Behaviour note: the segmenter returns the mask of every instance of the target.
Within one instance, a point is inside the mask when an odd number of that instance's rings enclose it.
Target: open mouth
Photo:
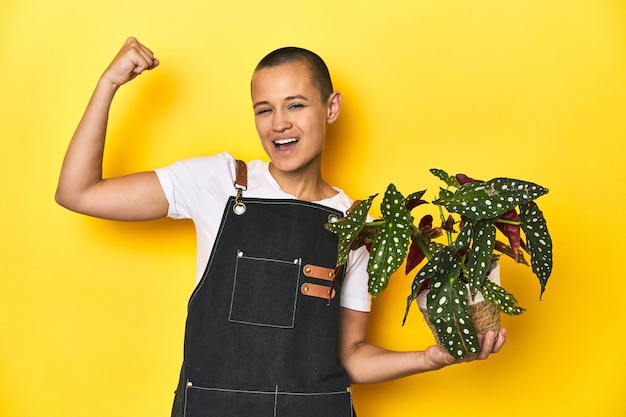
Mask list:
[[[277,149],[284,150],[289,149],[289,148],[294,146],[299,140],[298,138],[285,138],[287,139],[282,139],[274,141],[274,144]]]

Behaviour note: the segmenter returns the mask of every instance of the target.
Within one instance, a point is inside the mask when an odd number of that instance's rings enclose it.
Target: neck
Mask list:
[[[292,195],[301,200],[308,201],[319,201],[333,197],[338,192],[332,187],[322,178],[320,170],[309,172],[287,172],[279,170],[270,162],[269,170],[271,175],[277,182],[283,191]]]

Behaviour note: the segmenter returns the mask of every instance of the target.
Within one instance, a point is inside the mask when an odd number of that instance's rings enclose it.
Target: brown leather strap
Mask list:
[[[304,275],[306,276],[328,281],[333,281],[335,277],[335,269],[322,267],[309,264],[304,266],[303,271]]]
[[[245,189],[247,188],[247,181],[248,177],[247,172],[247,166],[245,162],[241,160],[237,160],[236,163],[236,173],[235,184]]]
[[[334,298],[336,294],[336,292],[333,288],[325,286],[309,283],[304,283],[301,287],[301,291],[304,295],[326,299],[330,300]]]

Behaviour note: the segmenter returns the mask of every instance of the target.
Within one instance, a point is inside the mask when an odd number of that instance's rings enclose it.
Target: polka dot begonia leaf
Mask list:
[[[479,220],[475,226],[474,237],[468,259],[466,270],[472,295],[474,297],[485,280],[492,260],[492,254],[494,249],[496,238],[496,228],[491,220]]]
[[[436,330],[438,340],[441,344],[453,356],[458,359],[463,357],[470,353],[478,353],[479,345],[469,306],[468,288],[459,277],[460,273],[460,266],[454,253],[449,253],[442,261],[444,265],[439,272],[432,277],[429,284],[429,292],[427,296],[427,312],[429,320]]]
[[[517,315],[522,314],[525,310],[517,304],[517,301],[514,296],[498,285],[486,279],[480,290],[481,293],[485,299],[495,305],[497,309],[506,314],[511,315]]]
[[[520,210],[519,217],[521,221],[521,227],[526,237],[527,249],[531,259],[532,270],[539,279],[541,287],[541,296],[545,290],[548,279],[551,275],[553,259],[552,254],[552,240],[547,227],[547,224],[542,212],[534,202],[530,202],[520,206]]]
[[[403,325],[408,314],[412,304],[420,293],[431,285],[436,276],[443,274],[443,276],[460,275],[461,271],[459,263],[456,258],[454,249],[449,246],[440,245],[433,256],[418,272],[411,284],[411,293],[407,299],[406,309],[404,313],[404,318]]]
[[[370,251],[370,257],[367,268],[369,277],[368,290],[372,296],[378,296],[387,286],[391,274],[396,271],[403,262],[407,254],[412,228],[413,219],[405,205],[405,199],[392,183],[387,188],[380,207],[383,223],[380,227]]]
[[[435,176],[440,179],[449,186],[457,188],[459,187],[459,184],[455,176],[452,176],[443,170],[434,168],[429,171]]]
[[[547,193],[547,189],[534,183],[508,178],[497,178],[484,182],[474,182],[465,184],[457,189],[453,194],[441,193],[439,199],[434,203],[444,205],[449,212],[460,214],[472,219],[491,219],[496,218],[512,208],[533,200]]]
[[[369,209],[376,195],[372,195],[366,200],[360,201],[346,216],[335,222],[325,224],[326,229],[338,235],[338,245],[337,266],[344,265],[347,261],[353,242],[357,237],[364,226],[366,222]]]
[[[448,246],[441,246],[439,251],[436,252],[433,256],[418,272],[411,285],[411,293],[407,299],[407,304],[403,324],[407,316],[411,306],[421,291],[426,288],[435,275],[445,270],[446,265],[444,260],[451,260],[450,255],[454,253]],[[455,264],[450,264],[453,269]],[[459,267],[457,262],[456,267]]]
[[[457,250],[463,250],[469,248],[474,234],[473,228],[473,224],[470,223],[465,225],[465,226],[458,235],[454,243],[454,248]]]

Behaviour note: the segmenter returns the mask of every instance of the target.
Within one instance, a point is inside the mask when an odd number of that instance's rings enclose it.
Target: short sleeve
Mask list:
[[[177,219],[192,218],[202,193],[212,188],[211,184],[221,184],[221,180],[228,184],[232,184],[232,177],[233,157],[226,153],[194,158],[178,161],[171,165],[155,170],[160,183],[169,204],[168,217]]]
[[[369,253],[364,246],[349,253],[348,265],[341,295],[341,306],[346,308],[363,312],[369,312],[371,309],[371,296],[368,292],[368,280],[367,265],[369,258]]]

